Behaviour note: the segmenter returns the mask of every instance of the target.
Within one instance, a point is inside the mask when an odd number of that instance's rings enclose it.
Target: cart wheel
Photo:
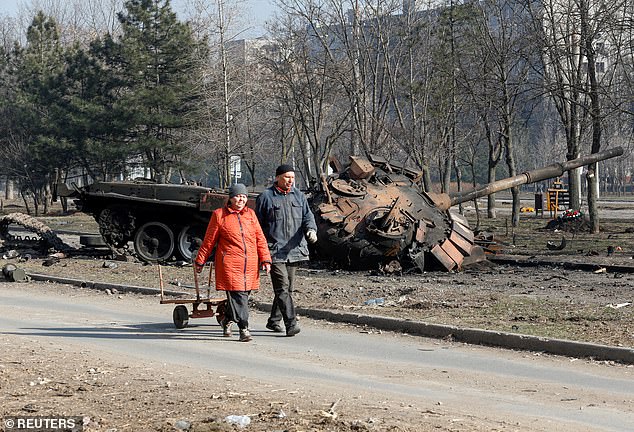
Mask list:
[[[225,310],[226,302],[224,301],[218,304],[216,308],[216,318],[218,323],[221,324],[225,317]]]
[[[188,325],[188,321],[189,315],[187,307],[183,305],[179,305],[174,308],[173,315],[173,321],[176,328],[180,329],[184,328]]]

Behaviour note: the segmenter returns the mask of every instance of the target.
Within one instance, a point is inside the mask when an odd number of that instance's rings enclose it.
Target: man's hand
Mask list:
[[[305,236],[308,242],[312,244],[316,243],[317,241],[317,233],[316,231],[311,229],[312,230],[308,230]]]
[[[194,268],[196,272],[197,273],[201,273],[204,267],[204,264],[200,264],[196,262],[194,262]]]

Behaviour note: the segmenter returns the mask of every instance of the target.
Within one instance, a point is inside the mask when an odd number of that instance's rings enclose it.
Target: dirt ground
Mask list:
[[[379,271],[357,272],[322,267],[317,263],[310,263],[299,271],[295,299],[299,307],[350,311],[444,324],[566,339],[634,348],[634,273],[628,273],[625,267],[634,268],[634,235],[630,230],[633,219],[604,220],[602,234],[571,233],[543,230],[548,220],[526,216],[519,229],[510,230],[504,220],[483,222],[487,231],[494,234],[497,253],[593,264],[591,270],[570,270],[561,265],[521,266],[485,262],[459,272],[432,272],[404,274],[383,274]],[[375,424],[368,413],[381,408],[367,407],[354,418],[337,419],[328,413],[330,401],[287,391],[271,394],[269,389],[256,385],[251,392],[238,391],[236,383],[220,381],[211,396],[186,374],[176,370],[157,374],[151,365],[135,365],[131,361],[102,358],[97,353],[78,350],[72,363],[53,345],[3,335],[0,339],[0,416],[23,415],[72,414],[78,410],[102,414],[84,419],[88,430],[173,430],[212,431],[235,430],[222,419],[231,412],[247,412],[259,421],[247,430],[325,431],[392,430],[480,430],[474,425],[466,429],[457,427],[441,411],[430,411],[425,426],[403,423]],[[19,256],[10,257],[13,246],[0,249],[0,266],[11,263],[29,272],[85,280],[154,287],[159,285],[158,268],[132,259],[126,262],[111,260],[106,254],[99,256],[78,251],[69,257],[53,260],[35,250],[17,249]],[[91,217],[78,213],[72,216],[45,217],[41,219],[68,240],[74,232],[96,232],[97,228]],[[191,267],[176,262],[163,268],[165,289],[192,292],[193,276]],[[270,302],[272,295],[270,281],[264,276],[261,289],[252,296],[254,302]],[[551,251],[545,247],[547,241],[559,242],[564,235],[569,245],[564,251]],[[151,400],[166,401],[159,413],[151,406]]]

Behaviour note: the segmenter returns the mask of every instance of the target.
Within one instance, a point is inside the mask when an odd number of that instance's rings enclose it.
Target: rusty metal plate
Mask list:
[[[459,222],[454,220],[452,223],[452,229],[459,234],[469,242],[474,244],[474,233],[468,228]]]
[[[469,228],[469,223],[467,219],[462,215],[453,211],[450,211],[450,215],[452,220],[460,223],[465,227]]]
[[[460,252],[449,239],[448,239],[441,243],[441,247],[450,257],[457,265],[459,268],[464,260],[464,256],[461,251]]]
[[[351,161],[349,169],[350,177],[354,179],[365,179],[370,177],[375,173],[375,169],[373,165],[365,158],[361,157],[350,156],[350,161]]]
[[[415,240],[419,243],[423,243],[425,240],[426,236],[426,232],[427,230],[425,225],[423,224],[419,224],[417,229],[415,233]]]
[[[347,216],[357,211],[358,211],[359,207],[357,204],[345,198],[339,198],[336,203],[336,205],[340,210],[341,213],[345,216]]]
[[[436,244],[431,250],[432,255],[449,271],[453,269],[456,265],[455,261],[442,249],[440,245]]]
[[[333,224],[337,224],[343,222],[345,219],[345,217],[337,212],[330,212],[328,213],[320,215],[323,219],[328,221]]]
[[[227,195],[218,193],[210,192],[200,194],[199,208],[201,211],[205,211],[209,212],[221,207],[223,207],[227,200]],[[256,200],[249,200],[254,203]]]
[[[344,224],[343,228],[346,233],[350,234],[354,233],[356,226],[357,228],[358,223],[357,221],[351,220],[349,221],[348,221]]]
[[[469,242],[463,237],[455,231],[452,231],[449,240],[456,246],[463,256],[467,256],[471,254],[471,251],[473,247],[473,244]]]
[[[336,193],[356,197],[363,197],[366,193],[366,189],[364,185],[358,184],[352,184],[342,179],[334,179],[330,184],[330,186]]]
[[[334,205],[326,203],[323,203],[318,206],[318,210],[323,214],[336,211],[339,210]]]

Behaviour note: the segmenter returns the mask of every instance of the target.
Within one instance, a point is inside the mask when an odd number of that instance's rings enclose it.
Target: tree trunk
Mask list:
[[[5,197],[6,199],[11,200],[15,199],[15,195],[14,182],[11,178],[7,177],[6,181],[5,190]]]
[[[496,203],[495,194],[491,194],[487,196],[487,217],[490,219],[496,219]],[[490,183],[496,181],[496,168],[494,165],[493,167],[489,166],[487,180]]]
[[[590,90],[589,94],[591,103],[590,115],[592,124],[592,153],[600,152],[602,134],[601,111],[598,80],[596,74],[596,57],[593,44],[593,40],[589,29],[590,19],[589,15],[590,5],[584,1],[581,4],[581,19],[582,37],[585,37],[585,45],[586,55],[588,62],[588,75],[590,86]],[[598,209],[597,210],[598,192],[598,184],[599,179],[597,162],[588,167],[587,182],[587,188],[588,210],[591,228],[591,232],[596,234],[600,232]]]
[[[597,163],[593,163],[588,167],[588,171],[586,175],[587,184],[588,214],[592,233],[599,233],[600,228],[599,225],[599,218],[597,205],[598,197],[597,191],[598,177],[596,174]]]
[[[31,209],[29,204],[28,199],[26,195],[22,190],[20,193],[20,194],[23,200],[27,214],[30,215],[31,215]]]

